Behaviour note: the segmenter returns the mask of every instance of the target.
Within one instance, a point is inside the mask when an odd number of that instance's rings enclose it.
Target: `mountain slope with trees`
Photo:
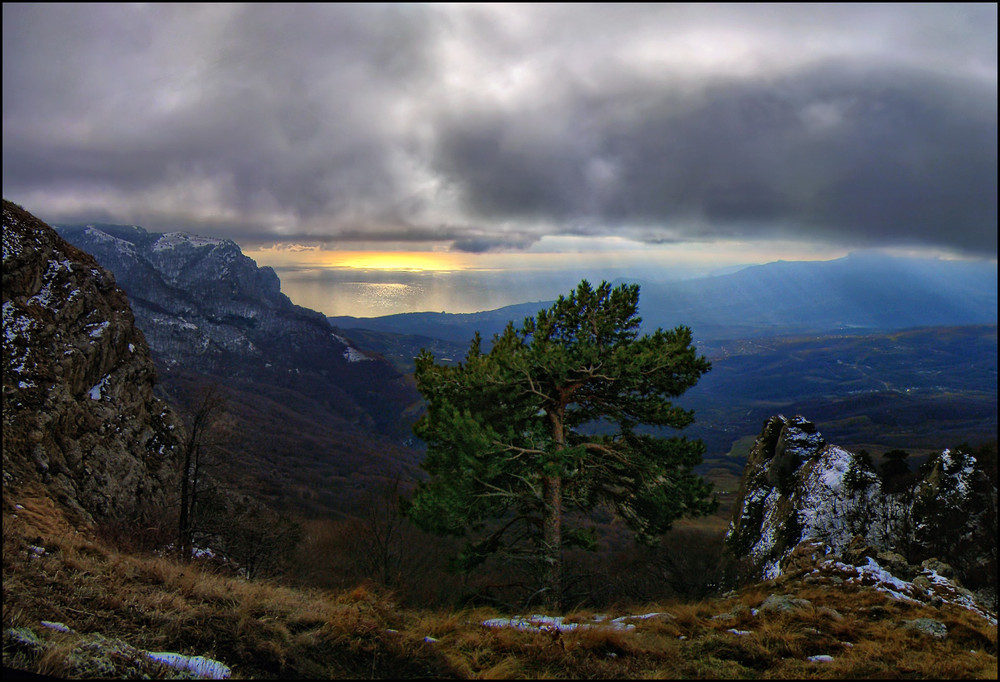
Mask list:
[[[584,589],[587,601],[568,611],[528,615],[529,602],[473,609],[469,586],[488,594],[491,583],[455,582],[440,610],[406,608],[394,597],[417,572],[441,590],[450,579],[413,550],[439,555],[444,547],[409,532],[392,511],[398,488],[391,488],[382,503],[369,497],[371,518],[351,530],[350,544],[333,538],[330,555],[316,553],[316,538],[306,538],[299,552],[272,515],[248,516],[260,499],[250,494],[236,500],[237,541],[250,546],[266,532],[278,533],[278,549],[334,582],[337,563],[365,550],[372,564],[338,590],[304,586],[293,571],[261,581],[250,557],[237,563],[201,550],[178,562],[145,522],[176,479],[178,447],[200,457],[218,445],[213,436],[198,437],[198,414],[214,424],[212,401],[181,407],[193,418],[187,428],[152,393],[154,371],[123,294],[109,274],[26,212],[4,202],[4,331],[3,660],[6,677],[24,671],[61,678],[178,677],[163,661],[241,678],[701,677],[996,677],[996,615],[970,602],[939,560],[916,567],[871,547],[842,547],[836,555],[804,542],[778,560],[781,575],[719,596],[710,584],[711,570],[679,577],[662,555],[644,555],[626,546],[597,580],[635,587],[632,577],[653,569],[639,608],[619,593]],[[683,424],[688,414],[645,394],[672,399],[698,380],[708,364],[696,356],[686,329],[636,339],[629,287],[623,287],[617,316],[607,318],[608,338],[620,341],[623,377],[634,379],[644,355],[675,361],[665,381],[639,379],[614,417],[622,431],[616,435],[594,420],[612,400],[614,382],[596,374],[599,345],[575,320],[602,323],[589,294],[573,297],[494,343],[494,363],[473,344],[480,379],[512,379],[522,390],[549,384],[556,392],[537,391],[540,404],[501,388],[479,394],[477,411],[499,417],[477,434],[502,431],[506,406],[523,412],[509,436],[536,441],[572,482],[574,465],[595,443],[605,452],[634,445],[629,428],[643,421]],[[985,490],[979,464],[989,462],[987,449],[968,456],[942,454],[922,471],[913,509],[944,529],[988,519],[988,509],[967,494]],[[908,487],[899,452],[887,457],[877,473],[840,468],[837,449],[810,450],[811,438],[765,432],[758,454],[782,471],[799,467],[830,490],[879,488],[871,477],[881,475],[892,495]],[[247,398],[230,384],[225,395],[260,407],[256,435],[287,429],[307,400],[302,394],[272,386],[274,402],[259,403],[260,386],[246,386]],[[773,496],[761,485],[741,493],[739,541],[794,534],[777,529],[784,506],[776,501],[755,528],[753,500]],[[918,551],[967,553],[969,534],[920,536]],[[669,533],[665,539],[683,558],[712,558],[705,534],[685,546]],[[708,590],[693,601],[662,598],[684,576]],[[993,531],[971,545],[995,552],[996,449],[992,450]],[[432,385],[462,372],[422,359]],[[692,447],[661,478],[688,477]],[[764,464],[748,474],[748,483],[784,479]],[[579,381],[576,404],[555,398]],[[404,574],[389,593],[375,580],[383,579]],[[613,479],[599,476],[588,481],[604,487]],[[676,499],[653,494],[653,504]]]

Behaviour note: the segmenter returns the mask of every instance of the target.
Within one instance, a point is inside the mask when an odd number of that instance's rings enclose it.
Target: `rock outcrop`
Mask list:
[[[903,580],[912,580],[921,569],[913,567],[922,562],[945,562],[955,568],[953,577],[973,587],[995,593],[997,557],[996,525],[997,493],[995,473],[969,453],[945,450],[924,463],[913,486],[888,493],[867,458],[825,442],[812,423],[802,417],[773,417],[767,421],[750,454],[726,540],[729,578],[741,582],[775,579],[797,564],[802,543],[812,543],[822,548],[822,554],[848,557],[849,563],[869,557]]]
[[[153,395],[155,370],[145,338],[135,326],[128,299],[111,274],[86,253],[66,242],[50,227],[16,205],[3,200],[3,487],[35,482],[46,487],[52,496],[85,522],[132,514],[138,508],[160,505],[175,488],[182,427],[167,404]]]

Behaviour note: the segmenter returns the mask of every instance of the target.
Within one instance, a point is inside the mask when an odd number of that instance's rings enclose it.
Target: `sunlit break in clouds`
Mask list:
[[[945,257],[997,258],[997,10],[995,4],[757,5],[619,4],[568,5],[255,4],[165,5],[3,5],[3,195],[50,222],[110,222],[234,239],[261,264],[275,267],[293,301],[333,314],[391,312],[422,306],[467,309],[530,291],[547,300],[579,276],[628,275],[665,279],[777,259],[834,258],[860,248],[906,250]],[[382,293],[386,308],[362,303],[361,291]]]

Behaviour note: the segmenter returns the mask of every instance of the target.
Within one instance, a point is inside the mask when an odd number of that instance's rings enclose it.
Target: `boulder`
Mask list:
[[[931,637],[935,639],[945,639],[948,635],[947,626],[943,623],[934,619],[928,618],[919,618],[912,620],[904,621],[903,625],[905,629],[917,632]]]
[[[768,614],[785,613],[810,608],[813,604],[808,600],[799,598],[786,594],[781,595],[771,594],[763,601],[759,607],[759,612],[763,614]]]

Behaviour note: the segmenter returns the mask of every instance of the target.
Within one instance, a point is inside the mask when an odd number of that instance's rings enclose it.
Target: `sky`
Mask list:
[[[755,262],[835,258],[860,249],[996,260],[997,251],[997,4],[309,4],[3,4],[3,196],[51,223],[108,222],[233,239],[260,264],[274,266],[293,301],[333,314],[371,315],[408,310],[471,311],[520,301],[551,299],[584,276],[688,277]]]

